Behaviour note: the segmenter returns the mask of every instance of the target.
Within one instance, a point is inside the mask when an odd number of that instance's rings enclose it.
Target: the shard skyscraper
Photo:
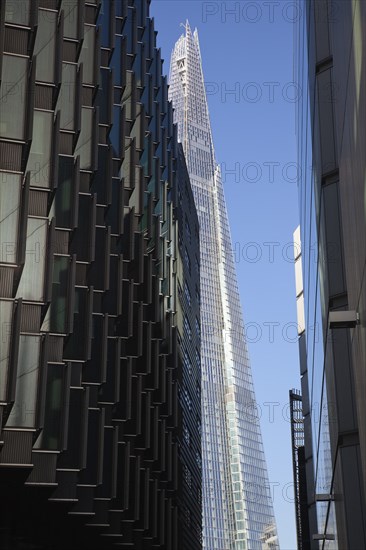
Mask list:
[[[279,547],[259,421],[256,409],[252,375],[247,350],[228,219],[219,166],[216,162],[212,139],[197,30],[193,34],[187,21],[184,33],[176,43],[171,58],[169,94],[174,106],[179,140],[183,145],[200,224],[201,276],[201,337],[202,397],[203,541],[205,550],[271,550]],[[195,259],[186,258],[192,265]]]

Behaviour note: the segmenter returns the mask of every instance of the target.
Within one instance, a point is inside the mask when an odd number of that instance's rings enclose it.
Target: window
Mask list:
[[[9,367],[10,343],[12,321],[13,301],[4,301],[0,300],[0,316],[2,329],[1,332],[0,361],[0,401],[6,401],[7,376]]]
[[[75,131],[75,104],[76,90],[77,66],[69,63],[62,63],[62,81],[58,101],[57,108],[60,112],[60,129],[66,130]]]
[[[7,427],[23,427],[34,428],[36,419],[36,406],[39,368],[40,348],[41,340],[39,336],[22,335],[19,344],[19,350],[17,376],[15,402],[7,423]]]
[[[69,256],[55,256],[54,260],[52,286],[52,298],[42,330],[46,330],[55,333],[67,333],[66,323],[68,310],[67,305],[68,278],[69,276]]]
[[[37,56],[36,71],[36,81],[54,83],[55,66],[55,54],[56,46],[57,26],[58,12],[39,10],[39,23],[36,35],[36,39],[34,49],[34,55]]]
[[[80,170],[91,170],[92,166],[92,155],[93,133],[93,124],[94,114],[93,109],[82,107],[81,124],[81,130],[75,152],[75,155],[80,155]]]
[[[58,178],[58,186],[52,207],[52,214],[55,218],[55,225],[59,228],[71,228],[71,220],[73,196],[73,181],[74,161],[73,157],[68,157],[60,155],[59,157]]]
[[[62,417],[63,378],[64,365],[54,364],[48,364],[47,369],[46,395],[44,425],[39,438],[35,445],[36,448],[52,450],[56,450],[60,448],[61,425]]]
[[[16,24],[24,26],[29,26],[31,0],[6,0],[5,7],[5,22]]]
[[[17,251],[18,222],[20,205],[21,176],[14,174],[4,172],[0,174],[0,237],[0,259],[1,263],[16,263]]]
[[[25,136],[25,118],[26,106],[28,95],[28,84],[27,80],[28,70],[28,58],[12,56],[4,54],[3,58],[2,75],[2,84],[0,94],[0,137],[15,139],[24,140]]]
[[[33,135],[27,167],[27,169],[30,173],[30,185],[37,187],[50,188],[50,182],[51,148],[52,143],[53,113],[44,111],[39,111],[35,110],[33,120]]]
[[[83,63],[83,83],[92,85],[94,82],[94,69],[95,47],[95,40],[96,34],[94,26],[85,26],[85,31],[83,45],[80,56],[80,63]]]
[[[64,37],[75,39],[79,38],[78,37],[78,0],[63,0],[61,5],[61,9],[64,10]]]
[[[48,220],[28,218],[26,249],[26,259],[22,275],[17,292],[17,297],[21,297],[26,300],[37,301],[43,301],[44,293],[45,261],[46,263],[46,248],[48,225]]]

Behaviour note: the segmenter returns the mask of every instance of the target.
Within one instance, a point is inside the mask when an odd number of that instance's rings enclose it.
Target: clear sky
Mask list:
[[[293,42],[294,22],[303,15],[297,12],[295,1],[242,1],[212,2],[197,0],[152,0],[151,11],[158,34],[157,40],[164,59],[164,72],[168,74],[172,47],[184,29],[179,25],[188,19],[192,28],[198,28],[217,161],[221,164],[241,297],[261,423],[280,541],[282,550],[296,550],[290,427],[288,419],[288,389],[300,387],[299,376],[292,233],[298,224],[298,211],[295,120],[295,106],[302,93],[293,83]]]

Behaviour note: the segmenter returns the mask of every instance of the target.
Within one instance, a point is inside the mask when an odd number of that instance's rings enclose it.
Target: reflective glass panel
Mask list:
[[[55,63],[55,56],[56,38],[58,13],[47,10],[47,11],[39,9],[38,27],[36,35],[36,40],[34,48],[34,53],[37,57],[36,62],[36,79],[37,81],[54,83]]]
[[[33,136],[27,167],[27,169],[30,173],[30,185],[38,187],[50,187],[50,170],[52,145],[53,113],[51,112],[34,110],[33,127]]]
[[[26,300],[37,301],[43,301],[44,291],[45,264],[47,237],[48,221],[42,219],[28,218],[26,249],[26,259],[16,297],[19,298],[21,297]]]
[[[6,173],[0,173],[0,261],[3,263],[16,263],[17,243],[18,227],[20,204],[21,176],[16,174]]]
[[[77,66],[73,64],[63,63],[62,68],[62,81],[57,106],[57,108],[60,112],[60,128],[66,130],[75,131],[75,102],[76,82]]]
[[[27,99],[27,83],[28,59],[26,58],[8,55],[4,54],[3,59],[1,88],[0,93],[0,137],[23,140],[25,136],[25,115]]]
[[[5,20],[6,22],[24,26],[29,26],[30,14],[31,0],[6,0],[5,9]]]
[[[62,0],[61,8],[64,12],[64,37],[67,38],[77,39],[78,37],[77,30],[78,32],[78,0]]]

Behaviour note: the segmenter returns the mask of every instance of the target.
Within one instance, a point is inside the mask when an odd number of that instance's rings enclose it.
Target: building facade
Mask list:
[[[341,2],[318,0],[307,0],[298,4],[304,16],[299,19],[296,32],[297,58],[296,78],[302,92],[297,115],[298,157],[302,175],[299,191],[301,236],[296,239],[302,258],[303,296],[299,308],[304,324],[300,332],[300,358],[304,423],[308,510],[312,549],[360,549],[366,547],[366,406],[365,395],[366,389],[365,278],[365,183],[366,161],[365,152],[366,132],[363,122],[366,108],[366,91],[365,84],[366,64],[365,51],[366,7],[364,2]]]
[[[265,548],[279,548],[259,422],[255,412],[255,397],[250,366],[244,334],[244,329],[234,263],[229,225],[219,167],[215,158],[208,111],[197,30],[193,34],[187,21],[185,32],[175,45],[171,59],[169,96],[173,102],[174,120],[178,126],[178,138],[184,149],[200,226],[200,257],[190,257],[190,263],[201,263],[201,328],[202,411],[203,511],[203,545],[206,550],[255,550]]]
[[[289,395],[290,410],[291,432],[292,455],[295,497],[296,530],[297,532],[297,546],[298,550],[310,550],[310,536],[306,476],[305,448],[304,423],[301,392],[294,390],[290,390]]]
[[[202,548],[202,493],[201,414],[200,321],[200,293],[199,282],[200,266],[189,259],[200,256],[199,229],[198,218],[182,146],[178,144],[176,159],[176,184],[174,188],[173,202],[176,206],[178,254],[177,253],[176,285],[175,294],[178,298],[177,316],[178,346],[178,392],[181,405],[181,414],[179,420],[179,452],[181,459],[179,477],[179,499],[181,513],[178,526],[178,535],[182,549],[198,550]]]
[[[0,303],[1,332],[0,363],[0,546],[5,550],[42,550],[130,548],[201,549],[200,368],[199,345],[199,264],[188,270],[184,255],[199,256],[199,241],[185,231],[185,224],[199,233],[194,201],[178,200],[180,194],[192,195],[182,152],[178,147],[167,86],[147,0],[3,0],[0,5]],[[191,309],[177,291],[187,287],[191,297]]]

